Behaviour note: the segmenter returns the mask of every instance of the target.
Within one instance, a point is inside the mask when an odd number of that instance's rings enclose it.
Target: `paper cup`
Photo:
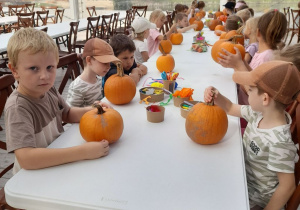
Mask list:
[[[184,102],[180,104],[180,113],[183,118],[186,118],[188,114],[192,107],[190,109],[186,109],[182,108],[185,103]],[[188,102],[194,105],[200,102],[198,101],[190,101]]]
[[[150,122],[154,123],[158,123],[164,121],[164,118],[165,108],[161,106],[156,105],[160,110],[160,112],[153,112],[149,111],[150,106],[146,107],[147,119]]]
[[[163,80],[163,85],[165,90],[166,89],[173,93],[174,93],[175,88],[175,84],[176,80],[171,80],[173,81],[167,80]]]
[[[182,97],[184,98],[177,97],[173,97],[174,103],[175,106],[178,107],[179,107],[182,102],[183,104],[183,101],[189,101],[189,97]]]
[[[147,101],[150,102],[158,102],[164,100],[164,93],[162,88],[154,87],[146,87],[142,88],[139,90],[140,94],[140,100],[142,100],[147,97],[150,96],[152,97],[150,98],[148,98]],[[151,94],[147,95],[143,93],[142,94],[142,90],[145,88],[149,89],[162,90],[162,93],[160,94]]]

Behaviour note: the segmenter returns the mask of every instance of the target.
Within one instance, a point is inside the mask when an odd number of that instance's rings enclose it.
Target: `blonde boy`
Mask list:
[[[297,150],[291,138],[290,127],[292,121],[290,116],[285,111],[286,106],[294,101],[300,90],[300,78],[298,70],[292,63],[283,61],[273,61],[262,64],[250,72],[242,72],[238,71],[233,74],[233,81],[241,85],[245,85],[249,96],[249,105],[242,105],[234,104],[218,92],[214,87],[210,87],[205,90],[204,98],[207,103],[214,98],[214,102],[221,107],[230,115],[244,118],[248,123],[243,138],[243,142],[247,179],[248,190],[251,209],[262,209],[269,210],[280,209],[285,205],[295,188],[294,167],[298,158],[297,154]]]
[[[22,168],[27,169],[38,169],[67,163],[87,159],[95,159],[107,155],[109,150],[108,142],[105,140],[98,142],[86,143],[75,147],[56,149],[51,149],[47,148],[64,130],[62,126],[62,121],[71,123],[78,122],[84,113],[92,109],[91,107],[81,108],[70,108],[65,102],[56,89],[53,87],[56,75],[56,70],[59,59],[57,47],[52,38],[48,36],[45,32],[30,28],[26,28],[18,31],[10,38],[7,48],[9,63],[8,65],[18,83],[18,87],[10,96],[7,101],[5,108],[6,138],[8,152],[14,152],[16,157],[13,172],[14,174]]]
[[[190,25],[188,21],[188,15],[187,15],[184,13],[177,13],[175,17],[175,21],[177,25],[177,31],[181,33],[183,33],[189,30],[194,29],[197,27],[197,24],[192,24]]]
[[[110,62],[121,62],[118,58],[114,56],[113,50],[109,44],[103,40],[98,38],[94,38],[87,41],[84,47],[82,56],[83,58],[84,70],[80,76],[78,77],[70,84],[66,101],[70,106],[81,107],[91,106],[95,101],[99,102],[103,106],[109,107],[109,105],[105,103],[99,101],[103,98],[102,91],[102,79],[110,69]]]

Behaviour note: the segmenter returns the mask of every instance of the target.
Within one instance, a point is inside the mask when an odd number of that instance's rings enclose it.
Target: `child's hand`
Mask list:
[[[210,103],[214,97],[215,100],[216,99],[219,93],[219,91],[215,88],[213,86],[209,86],[209,87],[205,89],[204,94],[204,100],[206,103]]]
[[[196,29],[197,28],[197,24],[193,24],[191,25],[193,29]]]
[[[83,149],[83,150],[85,157],[84,159],[94,159],[102,157],[108,155],[109,151],[109,144],[107,140],[103,140],[99,142],[88,142],[82,145]]]
[[[103,107],[105,108],[109,108],[112,109],[114,108],[105,102],[100,101],[96,101],[92,104],[98,104]]]
[[[175,22],[170,29],[170,31],[177,33],[177,24]]]
[[[219,62],[223,67],[228,68],[232,68],[236,69],[240,68],[241,65],[244,65],[244,63],[241,56],[240,52],[238,48],[234,47],[236,54],[233,54],[224,49],[221,50],[226,54],[220,53],[219,54],[221,58],[219,58]]]
[[[131,74],[135,74],[139,76],[140,79],[143,75],[143,73],[140,68],[137,67],[137,68],[132,69],[132,70]]]

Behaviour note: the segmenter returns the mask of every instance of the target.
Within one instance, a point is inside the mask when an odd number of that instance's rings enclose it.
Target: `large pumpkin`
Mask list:
[[[136,93],[136,85],[133,79],[129,76],[125,74],[124,73],[121,63],[117,63],[117,74],[115,74],[109,77],[105,83],[104,88],[104,93],[106,97],[111,103],[119,105],[129,103],[134,97]]]
[[[180,45],[182,43],[183,39],[183,35],[180,33],[172,33],[170,36],[170,41],[171,41],[173,45]]]
[[[197,31],[201,31],[203,29],[204,25],[204,23],[200,20],[196,20],[192,23],[197,25],[197,27],[193,30]]]
[[[201,103],[195,104],[188,114],[186,118],[185,128],[188,135],[194,142],[205,145],[210,144],[215,144],[222,140],[225,135],[227,131],[228,125],[228,121],[227,116],[224,110],[218,106],[213,104],[213,101],[211,104]]]
[[[217,41],[216,41],[212,47],[211,50],[211,55],[214,61],[218,63],[218,53],[217,55],[219,48],[220,44],[226,41],[225,39],[221,39]]]
[[[121,137],[123,130],[123,120],[121,115],[115,110],[106,108],[104,109],[98,104],[93,106],[97,107],[92,110],[85,113],[81,118],[79,128],[80,128],[80,132],[83,138],[84,139],[89,142],[92,141],[100,141],[104,139],[111,143],[115,142]]]
[[[213,53],[217,53],[216,54],[217,59],[216,57],[217,62],[216,60],[217,63],[218,61],[217,57],[218,58],[219,56],[220,58],[219,53],[224,54],[225,54],[222,49],[224,49],[233,54],[236,54],[236,50],[233,48],[235,47],[239,49],[242,59],[244,59],[245,55],[245,49],[243,45],[236,43],[236,41],[234,40],[232,41],[225,41],[221,43],[220,44],[216,52]],[[221,41],[220,39],[219,41]]]
[[[168,40],[166,35],[164,35],[163,40],[160,41],[160,45],[161,45],[163,49],[166,54],[170,53],[172,49],[172,42],[169,40]],[[163,53],[163,52],[160,46],[159,48],[160,52]]]
[[[163,55],[159,56],[156,61],[156,65],[157,69],[161,72],[165,71],[166,72],[170,72],[174,69],[175,65],[175,61],[172,55],[168,54],[167,55],[164,51],[164,49],[160,43],[159,47],[162,51]]]
[[[216,11],[214,15],[215,17],[216,18],[217,18],[221,15],[223,15],[223,12],[219,11],[217,11],[217,13]]]

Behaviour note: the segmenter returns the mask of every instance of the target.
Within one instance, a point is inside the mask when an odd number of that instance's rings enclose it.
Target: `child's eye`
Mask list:
[[[47,66],[47,70],[52,70],[54,67],[55,66]]]
[[[34,66],[32,67],[29,68],[29,69],[34,71],[38,70],[38,68]]]

